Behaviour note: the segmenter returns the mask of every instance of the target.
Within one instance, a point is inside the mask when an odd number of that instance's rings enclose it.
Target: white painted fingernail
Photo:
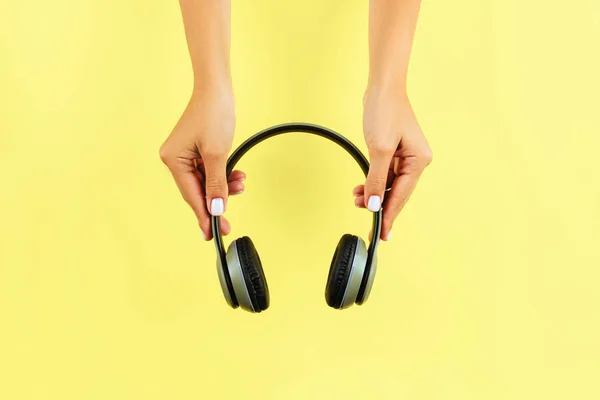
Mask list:
[[[219,216],[223,215],[224,211],[224,202],[222,198],[213,198],[211,202],[211,209],[210,211],[213,216]]]
[[[389,241],[391,237],[391,232],[392,234],[391,230],[390,230],[387,235],[386,240],[387,241]]]
[[[202,239],[205,240],[206,240],[206,236],[203,231],[201,231]]]
[[[368,205],[367,207],[370,211],[374,212],[378,212],[380,210],[381,204],[381,200],[380,196],[370,196],[368,201]]]

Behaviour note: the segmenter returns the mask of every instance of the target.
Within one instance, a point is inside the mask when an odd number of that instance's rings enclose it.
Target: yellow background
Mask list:
[[[346,232],[367,236],[369,212],[354,209],[351,189],[362,180],[359,170],[344,152],[326,141],[295,134],[274,139],[253,151],[240,165],[248,174],[246,194],[230,200],[227,214],[234,228],[230,239],[250,234],[261,254],[271,290],[271,309],[258,316],[227,308],[218,284],[213,244],[202,242],[194,218],[158,157],[158,149],[182,111],[191,89],[190,65],[176,1],[0,1],[0,399],[7,399],[461,399],[600,399],[600,188],[598,158],[600,131],[600,4],[596,0],[564,2],[501,0],[424,1],[411,62],[410,95],[434,153],[434,161],[395,226],[392,241],[380,247],[380,267],[369,303],[340,312],[327,308],[323,295],[327,269],[337,241]],[[362,96],[367,76],[367,1],[233,1],[232,62],[238,121],[234,146],[263,127],[293,121],[315,122],[340,131],[364,149],[361,130]]]

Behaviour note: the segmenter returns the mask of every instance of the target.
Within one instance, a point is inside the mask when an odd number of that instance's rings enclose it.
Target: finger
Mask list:
[[[400,175],[394,182],[390,191],[388,192],[386,200],[383,207],[383,221],[381,235],[381,239],[386,241],[389,240],[393,224],[395,220],[405,205],[416,186],[419,176],[419,172],[413,172],[415,173]]]
[[[202,232],[206,237],[210,232],[210,217],[206,208],[204,192],[197,175],[193,169],[192,160],[178,159],[169,163],[168,165],[178,188],[183,198],[192,209],[197,219]]]
[[[388,172],[386,184],[386,190],[390,189],[397,175],[400,175],[397,173],[395,173],[395,164],[396,166],[400,158],[396,157],[393,157],[391,161],[390,166],[388,170]]]
[[[359,208],[365,208],[364,200],[364,196],[360,195],[362,196],[358,196],[354,201],[355,206]]]
[[[204,212],[206,216],[199,224],[201,228],[204,240],[211,240],[212,238],[211,216],[204,207]],[[220,219],[220,225],[222,233],[225,236],[229,234],[231,229],[229,222],[222,216]],[[238,181],[228,183],[228,186],[234,185],[233,189],[239,191],[243,192],[244,188],[243,182]],[[200,188],[203,194],[202,182],[204,181],[204,177],[200,171],[197,168],[194,173],[200,183]],[[241,189],[239,186],[241,183]]]
[[[230,181],[232,182],[228,182],[228,191],[230,196],[233,195],[237,195],[243,193],[245,186],[243,182],[241,181]]]
[[[195,160],[196,164],[196,168],[204,177],[205,170],[204,166],[204,162],[203,162],[202,158],[198,158]]]
[[[400,168],[402,164],[401,161],[400,157],[394,157],[390,166],[391,172],[393,173],[394,177],[401,174]]]
[[[393,183],[394,179],[396,176],[393,169],[394,165],[395,165],[394,160],[398,160],[397,158],[393,158],[390,168],[388,171],[388,175],[386,183],[386,190],[390,190],[389,189]],[[356,198],[356,196],[362,196],[364,193],[365,184],[361,184],[356,186],[353,190],[353,194]]]
[[[371,151],[370,154],[371,162],[366,181],[364,190],[365,198],[365,205],[370,211],[375,212],[379,211],[383,202],[390,165],[394,152],[392,151]]]
[[[245,185],[242,183],[246,180],[246,176],[244,172],[236,170],[229,175],[227,184],[228,186],[228,191],[229,195],[236,195],[241,194],[245,189]],[[196,175],[197,175],[201,183],[204,184],[205,179],[202,172],[197,171]]]
[[[223,236],[227,236],[231,231],[231,227],[229,221],[224,217],[220,217],[219,219],[220,223],[221,233]],[[210,215],[208,220],[209,220],[208,224],[209,228],[208,230],[208,234],[203,234],[203,238],[205,241],[209,241],[213,239],[211,224],[212,219],[211,221]]]
[[[207,207],[211,215],[216,216],[223,215],[226,207],[228,193],[228,189],[226,175],[226,153],[220,154],[203,155],[203,160],[205,172],[205,187]]]
[[[246,175],[243,171],[237,170],[235,170],[231,172],[227,179],[228,182],[237,181],[245,181],[246,179]]]
[[[229,181],[238,180],[242,180],[242,181],[246,179],[246,175],[243,171],[239,170],[233,170],[229,175],[227,179]],[[197,170],[204,174],[205,172],[204,162],[202,158],[197,158],[193,161],[195,161]]]
[[[222,235],[225,236],[229,235],[231,231],[231,227],[229,222],[226,218],[222,217],[220,217],[220,226]]]

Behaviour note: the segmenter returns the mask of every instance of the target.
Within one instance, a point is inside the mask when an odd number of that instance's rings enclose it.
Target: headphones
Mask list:
[[[248,312],[259,313],[269,308],[270,300],[267,282],[258,253],[251,239],[247,236],[234,240],[225,253],[220,227],[219,217],[215,216],[211,217],[213,238],[217,255],[217,269],[220,283],[226,302],[234,309],[240,307]],[[382,218],[382,209],[373,214],[372,230],[373,234],[368,249],[363,240],[355,235],[347,234],[343,235],[338,244],[331,262],[325,290],[325,298],[328,305],[335,309],[345,309],[354,304],[362,305],[368,298],[373,284],[377,263],[376,252],[381,234]],[[359,149],[343,136],[329,129],[317,125],[302,123],[290,123],[271,127],[256,134],[245,141],[232,153],[227,162],[226,177],[230,174],[234,167],[244,154],[260,142],[277,135],[293,132],[309,133],[329,139],[344,148],[357,162],[366,176],[369,169],[369,163]]]

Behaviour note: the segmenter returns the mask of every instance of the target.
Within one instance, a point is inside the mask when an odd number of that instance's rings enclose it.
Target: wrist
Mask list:
[[[192,95],[192,99],[197,99],[205,97],[208,95],[230,96],[233,97],[233,89],[232,82],[230,77],[221,77],[219,78],[206,77],[194,80]]]
[[[395,82],[389,81],[385,82],[381,81],[374,81],[370,80],[365,91],[364,96],[365,100],[368,98],[407,98],[408,96],[405,82]]]
[[[366,91],[369,92],[397,94],[406,94],[407,91],[406,78],[401,76],[376,76],[370,75],[368,81]]]

